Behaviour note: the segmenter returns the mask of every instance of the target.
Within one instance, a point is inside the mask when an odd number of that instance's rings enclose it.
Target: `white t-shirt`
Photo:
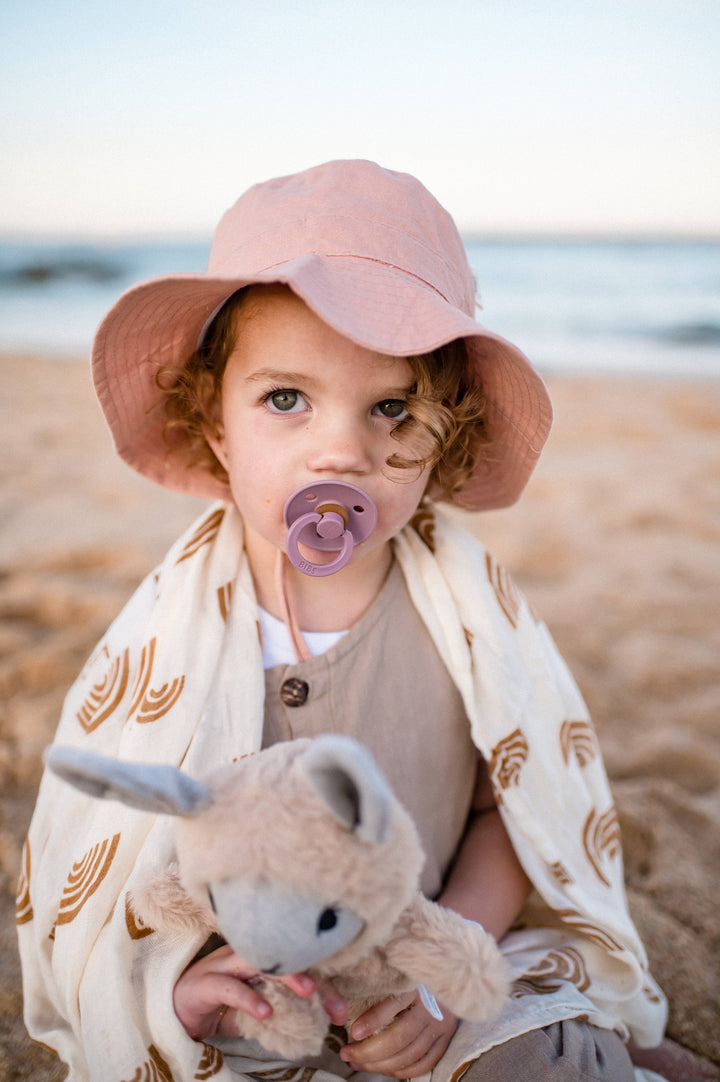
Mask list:
[[[295,664],[297,659],[289,631],[285,623],[262,608],[258,607],[261,634],[264,669],[269,669],[279,664]],[[346,634],[346,630],[323,632],[301,632],[304,642],[313,657],[324,654]]]

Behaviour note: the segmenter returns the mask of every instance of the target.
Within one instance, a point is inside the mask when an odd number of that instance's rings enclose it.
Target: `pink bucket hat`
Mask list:
[[[124,293],[102,321],[93,344],[92,363],[95,387],[120,456],[138,472],[168,488],[204,497],[230,498],[229,488],[201,467],[189,467],[182,454],[171,453],[163,435],[165,394],[156,385],[157,370],[167,365],[182,366],[189,360],[210,317],[233,292],[249,284],[284,283],[320,318],[350,340],[377,352],[398,356],[426,354],[456,338],[465,339],[471,372],[487,398],[486,427],[494,448],[491,460],[481,461],[456,501],[469,509],[508,507],[520,496],[550,431],[552,411],[544,384],[518,349],[474,321],[475,286],[460,236],[451,217],[415,178],[360,160],[334,162],[253,186],[223,215],[213,239],[207,273],[169,275],[145,281]]]

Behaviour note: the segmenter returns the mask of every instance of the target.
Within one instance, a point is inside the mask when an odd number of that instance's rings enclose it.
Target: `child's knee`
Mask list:
[[[564,1082],[633,1082],[634,1072],[628,1053],[620,1037],[612,1031],[598,1028],[578,1019],[570,1019],[522,1034],[486,1052],[470,1065],[463,1076],[463,1082]]]

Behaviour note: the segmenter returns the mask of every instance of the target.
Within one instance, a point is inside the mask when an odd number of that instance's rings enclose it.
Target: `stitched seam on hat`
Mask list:
[[[405,225],[395,225],[372,214],[368,216],[360,214],[340,212],[325,214],[321,214],[317,226],[322,227],[327,220],[355,223],[365,229],[370,221],[372,226],[378,225],[388,232],[410,240],[419,248],[432,257],[437,258],[452,275],[457,275],[459,267],[455,259],[444,253],[442,249],[428,242],[427,237],[421,232],[417,233]],[[254,245],[258,240],[276,231],[273,226],[268,226],[246,236],[247,245]],[[297,215],[283,225],[286,230],[298,224],[305,224],[306,220],[305,215]],[[451,219],[447,216],[457,239],[460,243],[459,251],[464,252],[462,241]]]
[[[350,252],[344,253],[330,253],[310,251],[302,254],[307,255],[316,255],[326,259],[332,259],[337,258],[359,260],[365,261],[392,269],[396,269],[426,286],[449,304],[456,305],[451,301],[435,286],[416,274],[397,264],[384,261],[368,256],[362,256]],[[298,256],[264,267],[255,273],[261,274],[281,267],[301,257]]]

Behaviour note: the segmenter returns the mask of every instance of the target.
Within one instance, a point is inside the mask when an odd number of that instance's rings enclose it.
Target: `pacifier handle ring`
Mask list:
[[[307,525],[320,523],[324,515],[314,512],[308,512],[295,520],[289,528],[286,540],[287,555],[291,563],[300,571],[314,577],[322,577],[330,575],[342,569],[350,560],[354,547],[354,539],[350,530],[345,529],[341,535],[343,544],[342,550],[336,558],[327,564],[316,564],[304,559],[298,550],[298,536]]]

